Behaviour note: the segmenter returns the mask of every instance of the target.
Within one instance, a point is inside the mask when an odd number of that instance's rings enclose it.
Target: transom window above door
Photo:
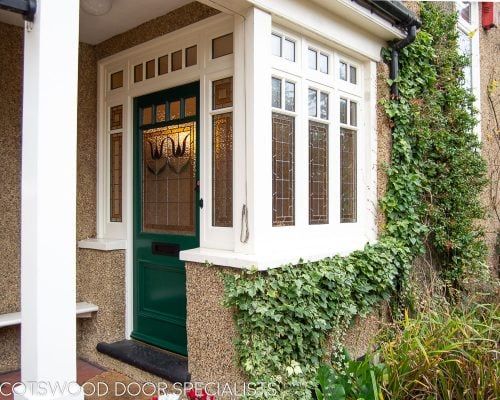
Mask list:
[[[189,117],[197,116],[197,104],[196,97],[188,97],[186,98],[181,98],[155,104],[154,104],[141,108],[140,115],[140,124],[141,126],[161,123],[183,119]]]

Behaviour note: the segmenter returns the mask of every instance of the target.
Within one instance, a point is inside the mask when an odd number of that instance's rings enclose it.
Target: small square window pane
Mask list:
[[[339,67],[339,78],[342,80],[347,81],[347,64],[343,62],[340,62]]]
[[[344,124],[347,124],[347,100],[342,98],[340,100],[340,122]]]
[[[152,106],[147,107],[143,108],[142,115],[142,123],[143,125],[152,124],[153,122],[153,110]]]
[[[193,116],[196,115],[196,97],[185,98],[185,104],[184,111],[185,117]]]
[[[321,53],[320,52],[319,59],[319,68],[320,72],[327,74],[328,74],[328,55]]]
[[[182,50],[179,50],[171,54],[172,61],[171,72],[172,71],[180,70],[182,67]]]
[[[329,98],[328,93],[322,92],[320,94],[320,117],[323,119],[328,119],[328,108]]]
[[[212,40],[212,58],[215,59],[233,53],[233,35],[234,34],[230,33]]]
[[[143,79],[143,64],[139,64],[135,66],[134,67],[134,83],[139,82],[141,82]]]
[[[164,104],[158,104],[156,107],[156,123],[160,122],[164,122],[166,118],[166,105]]]
[[[158,58],[158,75],[162,75],[168,73],[168,55],[163,56]]]
[[[212,107],[214,110],[228,107],[232,107],[233,103],[233,97],[232,81],[233,83],[232,77],[216,80],[212,82]]]
[[[155,59],[146,62],[146,79],[150,79],[155,77]]]
[[[175,100],[177,101],[170,102],[169,107],[169,119],[172,120],[179,119],[180,117],[180,100]]]
[[[308,64],[309,68],[314,69],[312,70],[317,70],[317,52],[314,50],[309,48],[308,51]]]
[[[281,36],[278,35],[273,33],[272,36],[272,54],[276,56],[281,57],[281,52],[282,40]]]
[[[313,89],[309,89],[308,92],[308,104],[309,116],[317,117],[317,91]]]
[[[192,66],[197,64],[197,47],[196,45],[185,49],[185,59],[186,57],[185,63],[186,67]]]
[[[290,61],[295,61],[295,42],[291,40],[287,39],[285,39],[283,45],[283,54],[284,58]]]
[[[291,82],[287,81],[285,83],[285,109],[289,111],[295,111],[295,84]]]
[[[272,78],[272,107],[279,108],[281,108],[281,79],[276,78]]]
[[[119,71],[112,74],[111,75],[111,85],[110,83],[111,90],[117,89],[118,88],[123,87],[123,71]]]
[[[350,83],[355,84],[357,83],[357,71],[356,67],[350,66]]]
[[[350,102],[350,125],[355,126],[357,126],[357,103],[354,102]]]
[[[113,130],[118,129],[122,129],[123,126],[122,121],[123,109],[122,105],[118,105],[118,106],[111,107],[110,112],[110,129]]]

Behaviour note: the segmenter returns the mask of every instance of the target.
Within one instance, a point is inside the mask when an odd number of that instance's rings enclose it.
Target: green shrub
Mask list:
[[[444,307],[422,313],[412,319],[406,317],[399,327],[395,337],[382,345],[379,354],[386,367],[386,374],[383,385],[387,398],[397,400],[409,399],[470,400],[495,400],[500,398],[500,361],[499,354],[500,332],[500,309],[497,305],[476,305],[467,310],[460,308],[449,309]]]

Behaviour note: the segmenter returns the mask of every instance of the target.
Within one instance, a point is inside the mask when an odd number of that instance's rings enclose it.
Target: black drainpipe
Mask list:
[[[390,79],[394,81],[399,76],[399,52],[405,47],[415,41],[417,29],[421,27],[421,23],[415,14],[404,6],[401,1],[385,0],[351,0],[368,9],[371,13],[375,14],[388,21],[393,25],[401,29],[406,31],[407,34],[405,38],[397,42],[390,44],[391,50],[390,75]],[[391,94],[393,98],[398,98],[398,87],[397,82],[393,82],[391,86]]]

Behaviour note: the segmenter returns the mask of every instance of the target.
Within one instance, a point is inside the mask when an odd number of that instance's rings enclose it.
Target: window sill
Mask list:
[[[246,269],[255,268],[261,271],[277,268],[289,264],[295,265],[306,260],[312,262],[333,256],[333,252],[324,253],[306,254],[296,255],[286,254],[278,256],[272,254],[252,255],[242,254],[227,250],[220,250],[204,248],[194,248],[196,249],[185,250],[180,252],[180,259],[183,261],[201,263],[208,263],[219,266],[224,266],[239,269]]]
[[[91,238],[89,239],[85,239],[78,242],[78,248],[87,249],[91,249],[103,251],[123,250],[126,249],[127,244],[126,240],[122,239],[115,239]]]

